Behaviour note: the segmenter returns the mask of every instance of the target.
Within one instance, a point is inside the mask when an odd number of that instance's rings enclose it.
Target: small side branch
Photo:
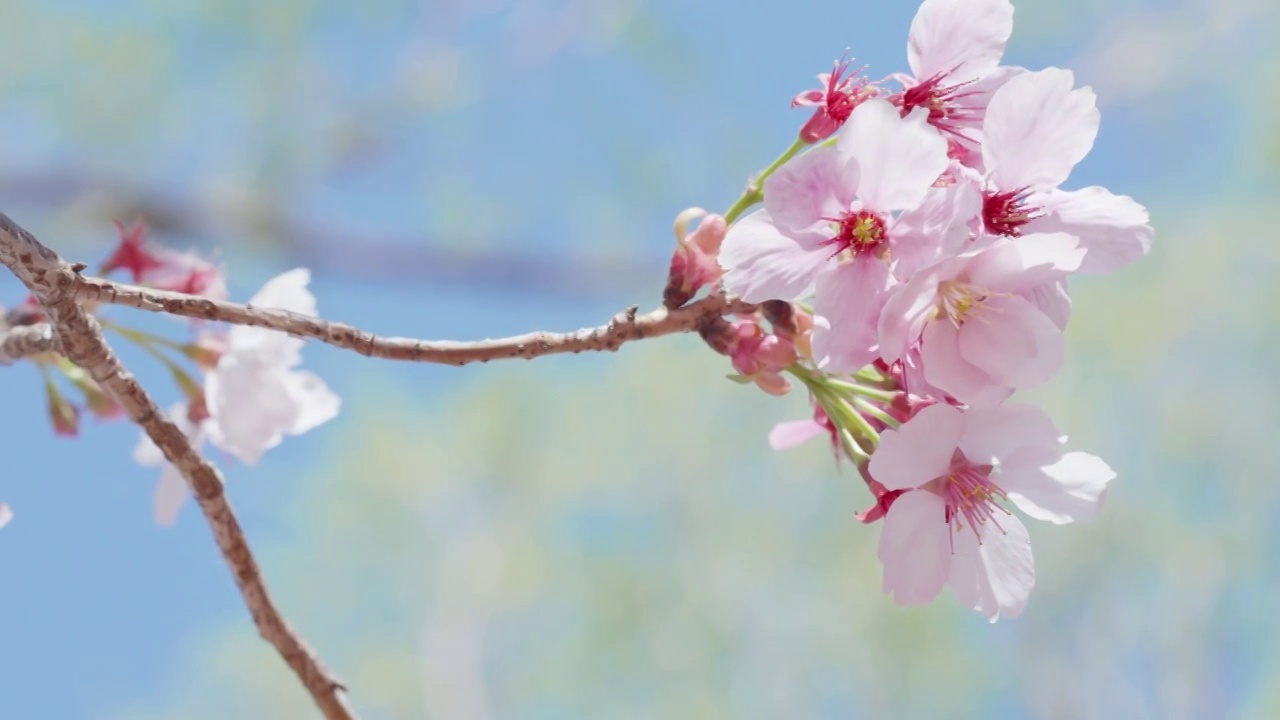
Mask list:
[[[20,360],[55,351],[55,340],[52,326],[46,322],[33,325],[0,328],[0,365],[8,365]]]
[[[81,300],[122,305],[148,311],[271,329],[297,336],[314,339],[367,356],[400,361],[435,363],[458,366],[504,358],[533,358],[546,355],[595,351],[614,351],[629,341],[696,330],[705,322],[731,313],[752,311],[754,306],[720,294],[712,295],[675,310],[660,309],[640,315],[634,306],[616,315],[606,324],[564,333],[540,331],[504,338],[475,341],[436,341],[374,335],[349,325],[291,312],[127,285],[98,278],[75,276],[71,292]]]
[[[349,720],[356,717],[346,704],[345,689],[286,620],[273,602],[253,553],[224,492],[222,476],[215,466],[202,457],[179,427],[166,417],[133,375],[129,373],[106,342],[100,324],[79,302],[75,293],[79,276],[73,268],[5,215],[0,212],[0,259],[32,292],[50,320],[54,349],[83,369],[117,401],[131,419],[143,429],[186,480],[213,533],[216,542],[262,637],[272,644],[301,681],[326,719]],[[38,339],[44,331],[33,330]]]

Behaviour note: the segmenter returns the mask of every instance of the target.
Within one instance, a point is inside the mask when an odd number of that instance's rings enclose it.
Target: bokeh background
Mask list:
[[[345,399],[341,418],[270,453],[258,467],[226,464],[229,489],[284,611],[347,683],[365,718],[1136,718],[1280,718],[1277,410],[1280,112],[1280,20],[1274,0],[1020,0],[1007,63],[1071,68],[1098,92],[1104,122],[1095,149],[1067,186],[1102,184],[1149,204],[1158,233],[1154,254],[1122,274],[1075,281],[1069,368],[1037,394],[1078,448],[1102,454],[1120,473],[1101,519],[1084,527],[1033,526],[1039,583],[1025,616],[992,626],[945,595],[927,608],[898,608],[880,593],[874,529],[851,518],[869,500],[860,480],[834,467],[822,443],[777,455],[764,442],[771,424],[806,413],[803,396],[774,399],[724,380],[728,365],[690,336],[636,343],[611,356],[549,358],[460,369],[386,364],[312,345],[306,359]],[[186,0],[4,0],[0,23],[0,208],[71,259],[94,261],[115,241],[110,221],[144,215],[165,243],[222,253],[234,295],[244,299],[276,272],[310,266],[322,314],[388,334],[460,339],[597,324],[627,305],[658,303],[675,213],[690,205],[725,209],[749,175],[785,148],[806,116],[787,103],[848,47],[876,78],[901,69],[914,2],[669,0]],[[18,515],[0,534],[0,717],[132,719],[311,718],[313,709],[273,651],[258,639],[199,516],[189,506],[174,529],[156,528],[149,513],[156,472],[131,462],[138,431],[125,423],[87,423],[77,440],[53,438],[34,367],[0,368],[1,496]],[[178,397],[163,370],[125,347],[126,359],[166,405]],[[17,304],[23,292],[6,276],[0,303]]]

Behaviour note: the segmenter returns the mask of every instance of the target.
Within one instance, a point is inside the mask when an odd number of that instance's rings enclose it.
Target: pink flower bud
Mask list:
[[[705,216],[693,233],[685,235],[685,230],[690,220],[688,216],[693,213],[702,211],[696,208],[683,212],[676,222],[677,247],[671,259],[668,281],[664,291],[664,305],[671,309],[681,307],[695,296],[700,289],[713,284],[720,279],[722,271],[716,259],[716,255],[727,231],[727,226],[722,216],[714,214]]]

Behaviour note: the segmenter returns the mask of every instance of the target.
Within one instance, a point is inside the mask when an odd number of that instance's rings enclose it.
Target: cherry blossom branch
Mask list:
[[[106,342],[99,322],[79,303],[75,291],[78,286],[78,271],[5,215],[0,212],[0,259],[31,291],[48,315],[53,348],[84,370],[118,402],[128,416],[143,429],[186,480],[207,521],[261,636],[272,644],[301,681],[325,717],[334,720],[348,720],[357,716],[346,706],[344,686],[321,663],[312,650],[283,617],[271,597],[243,531],[225,495],[222,476],[215,466],[200,456],[182,430],[165,416],[133,375],[127,371]],[[11,329],[4,341],[6,351],[13,342],[17,351],[30,347],[30,335],[39,339],[44,331],[34,327]]]
[[[639,315],[635,305],[616,315],[606,324],[565,333],[538,331],[505,338],[476,341],[434,341],[374,335],[349,325],[288,311],[253,307],[249,305],[133,286],[102,279],[75,275],[69,291],[81,300],[112,304],[212,321],[269,328],[297,336],[311,338],[372,357],[403,361],[435,363],[459,366],[471,363],[508,358],[532,358],[546,355],[592,351],[615,351],[625,342],[699,329],[704,323],[731,313],[752,311],[754,306],[721,294],[714,294],[674,310],[662,309]]]

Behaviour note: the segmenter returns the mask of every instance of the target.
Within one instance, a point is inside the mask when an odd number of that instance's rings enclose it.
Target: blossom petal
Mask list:
[[[872,258],[860,257],[819,275],[814,307],[815,321],[811,344],[817,366],[827,372],[856,372],[875,359],[877,352],[877,321],[888,294],[890,279],[888,264]]]
[[[299,421],[299,409],[286,382],[286,372],[274,366],[232,356],[224,356],[216,371],[206,377],[205,390],[210,419],[216,430],[209,435],[212,443],[249,465],[256,464],[263,454],[280,443],[286,429],[294,427]]]
[[[770,432],[768,437],[771,448],[775,450],[782,450],[796,447],[824,434],[826,430],[812,419],[806,419],[778,423]]]
[[[1092,186],[1073,191],[1056,190],[1029,198],[1042,210],[1043,215],[1031,221],[1025,228],[1035,232],[1065,232],[1076,236],[1087,252],[1079,268],[1079,272],[1094,274],[1111,272],[1122,268],[1147,254],[1150,250],[1154,236],[1147,209],[1128,196],[1117,196],[1100,187]]]
[[[335,418],[340,410],[341,400],[317,374],[304,371],[294,371],[287,374],[282,380],[285,389],[297,409],[293,423],[283,431],[291,435],[299,435],[309,431]]]
[[[1057,447],[1060,435],[1051,418],[1039,406],[1023,403],[1013,403],[993,407],[971,408],[965,413],[966,427],[964,435],[959,442],[959,446],[965,457],[975,464],[1001,464],[1006,457],[1025,447]]]
[[[916,78],[924,80],[938,73],[948,73],[948,85],[976,78],[995,68],[1000,62],[1013,29],[1013,5],[1007,0],[923,0],[910,27],[908,46],[908,63]]]
[[[959,332],[958,345],[961,356],[1001,385],[1015,389],[1031,388],[1046,382],[1061,369],[1065,354],[1065,340],[1061,329],[1026,299],[1016,295],[991,297],[983,302],[983,310],[979,316],[964,323]]]
[[[948,583],[956,597],[965,605],[985,615],[994,623],[1001,617],[1013,618],[1019,615],[1025,607],[1035,583],[1034,560],[1026,527],[1015,515],[998,515],[999,529],[989,523],[982,528],[982,542],[968,527],[954,534],[954,555],[952,559]]]
[[[303,339],[265,328],[245,326],[234,326],[228,334],[227,341],[228,353],[251,353],[265,360],[269,359],[277,364],[291,367],[301,362],[301,349],[305,343]],[[311,274],[307,268],[298,268],[273,277],[249,300],[251,307],[284,310],[312,316],[317,314],[316,298],[307,288]]]
[[[881,433],[879,445],[871,457],[868,469],[871,475],[889,491],[915,488],[946,474],[951,466],[951,460],[965,429],[965,419],[961,411],[945,403],[937,403],[924,408],[898,429],[886,429]]]
[[[996,481],[1018,508],[1032,518],[1057,524],[1092,520],[1097,514],[1104,499],[1108,483],[1116,477],[1116,473],[1099,457],[1083,452],[1060,453],[1057,448],[1029,447],[1015,452],[1002,464]]]
[[[981,192],[970,182],[959,182],[951,186],[929,189],[919,205],[905,211],[894,220],[889,230],[894,275],[905,281],[923,268],[942,259],[953,257],[963,251],[970,236],[969,222],[980,215],[982,206]]]
[[[263,285],[255,295],[249,300],[249,304],[255,307],[287,310],[313,316],[318,312],[315,297],[306,289],[311,277],[310,272],[307,268],[297,268],[275,276]]]
[[[1060,329],[1065,330],[1069,322],[1072,304],[1068,293],[1065,279],[1056,282],[1046,283],[1033,288],[1023,293],[1024,297],[1051,320]]]
[[[911,491],[901,495],[894,500],[885,518],[878,546],[878,556],[883,566],[882,591],[893,596],[897,603],[905,605],[923,604],[932,601],[941,591],[947,579],[952,559],[949,546],[949,527],[945,520],[945,503],[938,495],[925,491]]]
[[[189,492],[187,484],[179,471],[173,465],[166,465],[162,471],[155,490],[153,505],[153,514],[155,522],[162,527],[170,527],[175,524],[181,509],[186,502]]]
[[[998,292],[1022,293],[1040,285],[1059,280],[1078,268],[1086,253],[1081,249],[1077,237],[1063,233],[1039,233],[1016,238],[1002,238],[973,257],[967,268],[969,280],[974,284]]]
[[[764,208],[777,226],[783,230],[808,231],[830,219],[837,218],[847,211],[856,195],[859,175],[857,165],[831,146],[819,146],[791,160],[764,181]]]
[[[973,406],[994,405],[1004,401],[1012,393],[1012,389],[997,382],[962,356],[959,347],[959,332],[952,323],[944,320],[927,323],[923,332],[920,352],[923,375],[929,384],[947,393],[960,402]]]
[[[1096,136],[1100,118],[1094,93],[1090,88],[1072,89],[1075,77],[1069,70],[1049,68],[1038,72],[1027,72],[1010,79],[991,98],[984,123],[982,152],[985,166],[997,188],[1008,191],[1030,186],[1046,189],[1056,187],[1068,177],[1073,167],[1089,153]]]
[[[965,265],[965,259],[953,258],[915,274],[908,281],[893,288],[879,315],[878,326],[879,351],[881,358],[887,362],[892,362],[902,357],[919,338],[926,324],[934,317],[938,299],[938,287],[941,282],[952,279]]]
[[[916,107],[906,118],[901,118],[898,109],[886,100],[870,99],[856,107],[838,134],[837,149],[855,158],[860,175],[858,195],[865,208],[882,213],[910,208],[920,203],[932,185],[949,165],[946,142],[928,122],[928,110]]]
[[[0,503],[0,528],[5,527],[13,518],[13,513],[9,505],[4,503]]]
[[[778,229],[767,212],[762,210],[747,216],[729,228],[720,250],[719,261],[725,272],[723,282],[728,291],[748,302],[761,302],[772,299],[795,300],[812,294],[816,275],[831,256],[831,251],[820,244],[827,238],[815,233],[784,233]]]

